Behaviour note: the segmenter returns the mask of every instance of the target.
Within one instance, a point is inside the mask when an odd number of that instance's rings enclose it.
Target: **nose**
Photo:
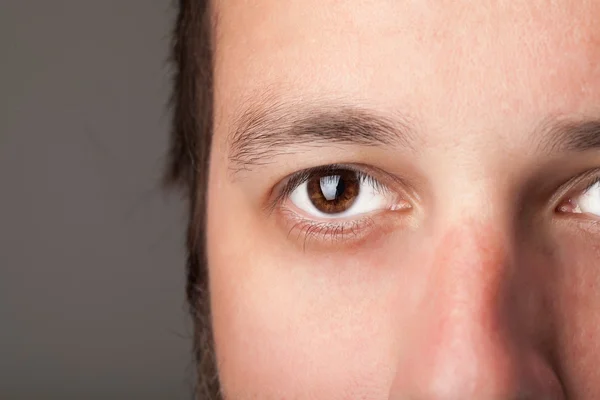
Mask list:
[[[437,240],[427,264],[423,269],[423,288],[419,293],[414,312],[409,319],[406,330],[401,333],[403,337],[397,370],[390,394],[389,400],[412,399],[471,399],[486,400],[563,399],[560,382],[550,364],[548,355],[542,352],[540,332],[531,326],[530,316],[543,311],[536,302],[535,286],[524,284],[525,274],[512,245],[497,228],[474,223],[464,223],[449,229]]]

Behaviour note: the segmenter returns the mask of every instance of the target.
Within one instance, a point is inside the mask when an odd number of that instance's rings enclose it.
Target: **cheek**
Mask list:
[[[379,279],[362,275],[360,269],[368,270],[368,265],[357,266],[340,258],[314,262],[273,251],[266,246],[263,252],[250,259],[240,247],[240,253],[222,257],[214,257],[210,259],[213,318],[217,355],[223,389],[234,398],[247,398],[240,394],[254,393],[259,398],[325,398],[334,399],[369,398],[385,398],[385,389],[392,378],[393,337],[387,312],[390,292]],[[234,272],[240,269],[246,270],[240,277]],[[378,291],[381,297],[372,296]]]
[[[598,367],[600,354],[600,235],[597,231],[593,234],[583,233],[581,229],[575,229],[567,234],[563,235],[563,240],[557,255],[560,260],[560,273],[555,282],[555,299],[558,314],[556,330],[558,338],[557,349],[559,359],[565,371],[565,385],[575,389],[574,398],[592,398],[600,392],[600,375]]]
[[[270,225],[242,207],[215,201],[211,210],[208,230],[211,302],[216,350],[220,377],[224,392],[228,397],[237,399],[324,398],[332,399],[387,398],[393,377],[401,312],[396,305],[410,301],[408,289],[403,288],[398,271],[406,271],[397,254],[381,248],[365,248],[359,251],[303,252],[275,224]],[[416,260],[405,262],[414,266]]]

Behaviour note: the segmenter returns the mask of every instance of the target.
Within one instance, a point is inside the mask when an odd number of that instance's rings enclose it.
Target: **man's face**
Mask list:
[[[223,391],[227,399],[600,399],[600,183],[600,2],[539,0],[474,2],[378,0],[215,0],[215,126],[208,193],[208,257],[216,353]]]

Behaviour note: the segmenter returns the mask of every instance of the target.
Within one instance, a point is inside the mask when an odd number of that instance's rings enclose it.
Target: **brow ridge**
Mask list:
[[[549,153],[570,152],[583,152],[598,149],[600,149],[600,118],[596,119],[581,119],[575,120],[548,120],[543,123],[539,134],[542,138],[541,143],[542,150]]]
[[[413,130],[405,117],[390,117],[373,109],[346,103],[310,104],[302,104],[275,102],[245,109],[232,125],[232,129],[229,135],[229,157],[231,166],[238,170],[246,170],[256,166],[268,164],[276,157],[299,147],[322,146],[328,144],[344,144],[360,146],[400,146],[411,148],[414,141]]]

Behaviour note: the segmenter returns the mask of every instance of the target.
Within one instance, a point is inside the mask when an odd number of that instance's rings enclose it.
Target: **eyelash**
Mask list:
[[[585,187],[584,191],[587,190],[588,190],[595,185],[600,182],[600,175],[596,176],[595,176],[591,182]]]
[[[376,190],[383,193],[390,191],[388,187],[362,168],[355,165],[339,164],[329,164],[303,170],[293,174],[282,184],[268,208],[270,213],[279,207],[289,220],[294,221],[288,232],[289,237],[293,231],[298,231],[298,239],[304,235],[303,245],[305,249],[308,241],[313,239],[320,240],[328,240],[332,243],[346,240],[353,237],[358,237],[362,232],[375,224],[374,219],[370,216],[363,216],[356,220],[338,221],[316,221],[305,218],[291,210],[283,208],[284,203],[299,186],[306,182],[315,174],[324,174],[338,170],[345,170],[355,172],[361,183],[366,183],[373,186]],[[561,202],[562,203],[584,192],[600,182],[600,167],[587,172],[572,179],[563,185],[566,189],[559,190]],[[555,209],[558,214],[567,214],[560,211],[560,205]]]
[[[284,200],[291,195],[291,193],[301,185],[309,180],[313,175],[318,173],[325,174],[333,172],[337,170],[346,170],[356,173],[361,183],[367,183],[373,186],[377,190],[383,192],[388,190],[388,188],[372,176],[360,168],[352,165],[336,164],[329,164],[300,171],[292,175],[285,183],[275,200],[275,204]]]
[[[371,217],[363,217],[359,220],[355,220],[342,222],[322,222],[312,221],[298,216],[292,211],[285,211],[289,214],[289,218],[295,221],[287,233],[288,237],[296,230],[298,233],[298,240],[303,237],[303,249],[306,249],[307,243],[313,239],[321,241],[328,241],[332,243],[342,242],[349,239],[358,237],[364,230],[369,228],[375,223]]]
[[[303,170],[292,175],[285,181],[280,189],[276,191],[276,195],[269,208],[270,212],[279,207],[289,220],[294,221],[288,232],[288,237],[296,230],[299,238],[304,235],[303,245],[304,249],[310,240],[327,240],[332,243],[344,241],[353,238],[359,237],[362,232],[374,225],[375,221],[372,216],[362,216],[358,219],[342,221],[316,221],[305,218],[290,210],[282,207],[296,189],[316,174],[325,174],[338,170],[347,170],[355,173],[361,184],[368,184],[381,193],[390,192],[388,187],[362,168],[356,165],[340,164],[329,164]]]
[[[559,203],[555,209],[558,214],[568,214],[568,212],[561,211],[565,202],[569,201],[573,198],[581,195],[591,188],[600,181],[600,168],[596,168],[588,171],[566,182],[558,191]]]
[[[595,177],[594,177],[591,182],[586,185],[582,192],[583,193],[591,188],[599,182],[600,182],[600,175]]]

